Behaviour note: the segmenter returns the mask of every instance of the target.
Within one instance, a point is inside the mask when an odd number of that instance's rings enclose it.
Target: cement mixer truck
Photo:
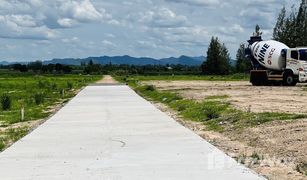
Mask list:
[[[246,51],[246,55],[250,58],[252,67],[250,73],[250,81],[254,86],[269,85],[274,85],[295,86],[299,82],[307,82],[307,47],[290,48],[284,44],[280,42],[272,40],[264,41],[262,40],[261,36],[254,36],[248,41],[249,45]]]

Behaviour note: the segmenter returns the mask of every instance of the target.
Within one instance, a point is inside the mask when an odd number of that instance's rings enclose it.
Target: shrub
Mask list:
[[[46,96],[42,93],[36,93],[34,96],[35,104],[38,105],[42,104],[44,101],[44,96]]]
[[[145,85],[145,87],[144,87],[146,91],[155,91],[156,90],[154,86],[152,85]]]
[[[73,90],[73,83],[71,82],[67,82],[67,88],[71,90],[72,88]]]
[[[52,90],[56,90],[57,88],[57,84],[56,83],[52,83],[51,88]]]
[[[207,120],[215,119],[220,117],[220,115],[229,107],[227,106],[229,105],[218,102],[214,101],[213,102],[207,101],[209,102],[204,101],[206,102],[203,102],[203,107],[202,105],[203,112],[207,118]]]
[[[11,106],[12,102],[11,97],[6,94],[5,94],[1,96],[1,100],[2,110],[6,111],[11,109]]]
[[[4,142],[0,139],[0,151],[2,151],[5,147],[5,146]]]

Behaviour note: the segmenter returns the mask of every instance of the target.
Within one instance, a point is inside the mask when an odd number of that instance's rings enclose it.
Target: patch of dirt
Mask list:
[[[285,122],[277,121],[261,125],[255,128],[249,128],[239,133],[237,132],[230,132],[220,133],[206,130],[206,126],[202,123],[189,121],[185,120],[174,111],[161,103],[155,103],[154,105],[162,111],[172,117],[182,125],[192,130],[200,136],[239,162],[252,169],[259,174],[269,179],[276,180],[287,180],[285,179],[302,180],[307,179],[306,175],[299,173],[296,169],[298,164],[306,162],[307,153],[306,152],[307,147],[306,140],[307,135],[306,130],[307,124],[307,120],[302,120]]]
[[[306,172],[307,156],[306,150],[307,148],[307,119],[291,121],[275,121],[267,123],[254,127],[241,130],[233,130],[229,127],[224,133],[219,133],[206,130],[206,126],[201,123],[183,120],[178,114],[162,104],[155,104],[158,108],[167,113],[183,125],[192,130],[215,146],[223,151],[230,156],[236,159],[265,177],[276,180],[285,179],[307,179],[307,176],[300,172]],[[276,112],[300,114],[307,113],[307,93],[305,84],[299,84],[295,87],[269,86],[264,86],[256,87],[245,81],[230,81],[226,82],[220,81],[147,81],[142,83],[154,85],[158,90],[170,90],[177,93],[186,98],[201,101],[210,96],[217,96],[228,95],[227,100],[236,108],[244,111],[259,112]],[[298,172],[300,165],[303,165],[303,171]]]
[[[247,81],[230,81],[226,82],[220,81],[149,81],[145,84],[152,84],[161,90],[174,90],[184,97],[197,100],[202,100],[209,96],[221,95],[225,95],[229,96],[230,103],[239,109],[246,111],[249,110],[253,112],[274,112],[297,113],[307,113],[307,92],[304,88],[304,85],[300,84],[294,87],[270,86],[261,86],[257,87],[253,86]]]
[[[112,76],[108,75],[104,75],[102,79],[96,82],[96,83],[101,84],[117,84],[118,83]]]

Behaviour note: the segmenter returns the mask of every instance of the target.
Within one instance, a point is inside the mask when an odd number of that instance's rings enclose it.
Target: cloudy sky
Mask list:
[[[229,48],[231,56],[235,57],[236,50],[241,42],[245,42],[253,31],[255,25],[259,24],[263,30],[265,38],[270,38],[278,14],[284,4],[289,10],[292,4],[297,4],[299,0],[230,0],[226,1],[218,0],[0,0],[0,60],[20,61],[72,57],[82,57],[108,55],[125,55],[161,58],[166,57],[184,55],[196,56],[205,55],[211,36],[218,36],[223,43]]]

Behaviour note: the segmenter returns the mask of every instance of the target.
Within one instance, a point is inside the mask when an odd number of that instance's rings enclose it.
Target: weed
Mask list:
[[[152,85],[145,85],[144,89],[147,91],[155,91],[156,90],[154,86]]]
[[[28,128],[26,127],[22,127],[24,128],[18,127],[20,128],[13,129],[11,128],[6,131],[5,134],[11,142],[14,142],[26,135],[28,132]]]
[[[254,161],[258,161],[261,160],[260,154],[259,156],[257,152],[253,152],[253,155],[252,153],[251,157]]]
[[[45,97],[44,93],[36,93],[34,96],[34,100],[36,105],[40,105],[40,104],[44,103],[44,99]]]
[[[222,99],[226,99],[230,97],[227,95],[216,95],[214,96],[208,96],[207,95],[206,100],[213,100]]]
[[[11,107],[12,101],[10,96],[6,94],[4,94],[1,96],[1,100],[2,110],[6,111],[11,109]]]
[[[161,91],[157,90],[154,86],[149,85],[141,86],[134,82],[130,86],[136,90],[136,92],[148,99],[156,102],[160,102],[165,104],[179,113],[185,119],[199,122],[203,122],[209,130],[219,131],[219,132],[223,131],[225,127],[240,130],[238,129],[255,126],[268,122],[276,120],[283,120],[307,118],[307,115],[303,114],[299,114],[277,113],[256,113],[246,112],[232,108],[227,101],[222,101],[219,99],[224,99],[229,97],[226,95],[217,96],[213,96],[206,98],[203,102],[199,102],[192,100],[184,99],[175,92],[167,91]]]
[[[307,175],[307,163],[305,162],[301,163],[300,163],[296,165],[296,171],[303,174]]]
[[[5,147],[5,145],[2,139],[0,139],[0,151],[4,151],[3,150]]]
[[[67,87],[69,90],[73,89],[73,83],[71,82],[67,82]]]

